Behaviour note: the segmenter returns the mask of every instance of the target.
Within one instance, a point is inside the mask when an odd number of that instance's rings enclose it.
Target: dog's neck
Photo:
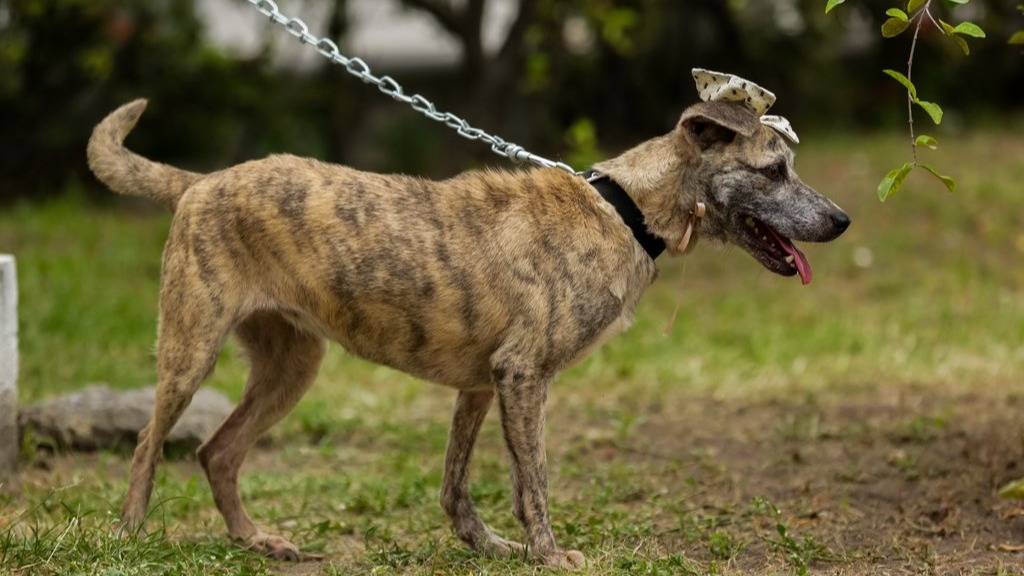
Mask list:
[[[647,229],[643,214],[629,195],[611,177],[596,170],[590,170],[581,174],[608,203],[612,205],[632,232],[635,238],[652,260],[657,258],[664,251],[666,246],[663,239],[652,234]]]
[[[607,176],[621,187],[643,215],[646,231],[660,239],[675,252],[695,244],[697,232],[693,219],[696,204],[701,201],[698,182],[691,175],[700,159],[676,131],[663,136],[646,141],[614,158],[595,164],[594,169]],[[688,227],[692,233],[687,236]]]

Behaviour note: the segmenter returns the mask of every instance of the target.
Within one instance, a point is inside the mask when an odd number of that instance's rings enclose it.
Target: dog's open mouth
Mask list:
[[[807,285],[812,281],[812,269],[806,256],[787,238],[762,221],[751,215],[741,215],[739,228],[743,247],[763,265],[768,269],[780,275],[789,276],[799,274],[802,284]]]

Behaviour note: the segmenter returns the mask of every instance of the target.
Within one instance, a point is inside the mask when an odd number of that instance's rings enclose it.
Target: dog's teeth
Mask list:
[[[767,242],[768,239],[766,235],[764,236],[762,236],[762,240],[766,242]]]
[[[795,266],[794,261],[794,256],[790,255],[785,258],[785,262],[789,264],[791,266]]]
[[[745,224],[749,227],[753,228],[755,227],[755,223],[752,217],[747,217],[745,220]]]

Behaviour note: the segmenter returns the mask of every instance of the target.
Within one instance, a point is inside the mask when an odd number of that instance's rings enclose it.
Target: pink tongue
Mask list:
[[[790,243],[786,242],[781,243],[784,250],[793,257],[800,277],[803,285],[811,284],[812,279],[812,269],[805,255],[797,248]]]
[[[812,272],[810,264],[805,255],[788,240],[780,235],[768,226],[769,230],[779,244],[788,254],[792,256],[803,285],[811,284],[812,279]]]

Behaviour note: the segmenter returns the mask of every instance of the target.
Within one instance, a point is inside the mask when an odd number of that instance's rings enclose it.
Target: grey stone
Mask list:
[[[78,450],[119,449],[134,449],[139,431],[148,423],[155,401],[155,387],[116,392],[103,384],[92,384],[77,392],[37,405],[23,408],[18,419],[24,433],[31,433],[33,438],[54,443],[58,448]],[[192,402],[171,432],[164,450],[171,455],[178,455],[193,451],[212,434],[233,409],[233,404],[219,391],[203,388],[193,397]]]

